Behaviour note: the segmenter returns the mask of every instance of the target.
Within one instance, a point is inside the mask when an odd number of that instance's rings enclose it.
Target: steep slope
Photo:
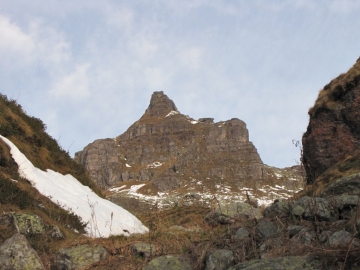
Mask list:
[[[309,111],[310,121],[306,132],[303,136],[303,160],[308,184],[313,184],[326,174],[326,176],[321,185],[329,184],[332,180],[344,174],[347,170],[348,173],[360,170],[360,164],[357,162],[359,154],[358,150],[360,145],[360,113],[359,109],[360,105],[360,59],[353,65],[348,72],[339,76],[333,80],[321,90],[315,104]],[[334,170],[330,173],[329,170],[333,167]]]
[[[252,196],[259,198],[268,194],[272,187],[285,193],[290,193],[298,189],[299,185],[294,184],[299,177],[298,168],[293,168],[294,181],[290,181],[274,170],[263,163],[254,145],[249,140],[249,134],[244,122],[236,118],[226,121],[215,123],[212,118],[202,118],[195,120],[179,112],[173,101],[168,98],[163,92],[154,92],[151,98],[149,106],[141,118],[129,127],[127,131],[114,139],[103,139],[97,140],[75,154],[75,160],[84,165],[88,170],[93,181],[103,189],[121,185],[121,189],[110,189],[114,192],[128,190],[132,193],[136,192],[146,196],[152,196],[162,194],[175,193],[179,194],[194,193],[206,194],[210,197],[222,195],[229,197],[230,193],[234,196],[245,198],[246,191]]]

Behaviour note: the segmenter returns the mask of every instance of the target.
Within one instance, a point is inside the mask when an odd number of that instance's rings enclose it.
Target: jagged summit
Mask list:
[[[174,111],[178,111],[176,107],[174,102],[170,99],[169,100],[168,96],[163,93],[163,91],[158,91],[153,93],[150,102],[149,106],[146,111],[144,115],[153,116],[163,116],[168,114],[169,112]]]

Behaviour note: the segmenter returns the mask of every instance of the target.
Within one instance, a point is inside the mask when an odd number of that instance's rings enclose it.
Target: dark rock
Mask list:
[[[277,224],[267,219],[263,218],[258,223],[256,227],[256,232],[259,237],[264,238],[274,238],[278,237],[279,233],[279,228]]]
[[[321,90],[314,106],[309,110],[310,120],[306,131],[302,138],[303,152],[303,161],[306,173],[308,183],[314,183],[316,179],[332,166],[338,162],[343,160],[348,156],[354,154],[360,145],[360,124],[358,120],[360,117],[360,112],[359,108],[360,104],[360,62],[356,62],[354,66],[345,74],[343,74],[333,80]],[[342,170],[346,170],[357,165],[355,159],[353,163],[349,162],[347,167],[343,167]]]
[[[33,269],[31,270],[45,269],[38,255],[34,249],[30,245],[25,236],[22,235],[18,233],[5,241],[0,247],[0,261],[1,263],[0,268],[3,269]]]
[[[290,256],[286,257],[270,258],[265,258],[261,260],[254,260],[242,263],[239,264],[228,269],[229,270],[244,270],[275,269],[299,270],[309,269],[316,270],[324,269],[322,267],[321,261],[305,256]]]
[[[282,241],[278,238],[269,238],[271,239],[267,239],[260,245],[259,249],[261,256],[262,260],[263,259],[267,257],[267,253],[272,249],[276,247],[280,247],[282,245]]]
[[[224,270],[229,268],[234,262],[234,258],[233,253],[231,250],[223,249],[219,249],[221,250],[216,250],[207,256],[205,266],[205,270]]]
[[[81,245],[74,247],[68,248],[64,248],[59,250],[55,257],[55,263],[54,267],[59,270],[68,269],[86,269],[90,265],[94,263],[98,262],[104,259],[107,255],[107,251],[101,246],[92,247],[88,245]]]
[[[223,224],[223,225],[227,224],[231,224],[235,222],[235,219],[233,218],[215,211],[212,211],[205,216],[205,221],[211,225],[214,226],[218,224]]]
[[[304,245],[310,245],[316,238],[316,232],[308,228],[304,228],[296,235],[291,239],[292,243],[294,243]]]
[[[191,270],[193,269],[188,262],[184,259],[180,257],[167,255],[165,256],[158,257],[150,261],[143,269],[144,270]]]

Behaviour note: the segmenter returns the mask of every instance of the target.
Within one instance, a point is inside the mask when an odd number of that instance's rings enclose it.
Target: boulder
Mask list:
[[[184,259],[180,257],[167,255],[165,256],[161,256],[154,259],[149,262],[143,269],[144,270],[191,270],[193,269],[189,263]]]
[[[285,200],[277,200],[277,201],[273,203],[269,206],[264,209],[264,217],[271,218],[277,216],[287,216],[290,214],[291,206],[289,201]]]
[[[321,262],[315,259],[311,259],[310,257],[304,256],[290,256],[286,257],[270,258],[266,258],[259,260],[254,260],[238,264],[235,266],[229,268],[228,270],[245,270],[274,269],[300,270],[308,269],[317,270],[323,269]]]
[[[152,244],[146,243],[137,243],[133,245],[131,247],[133,255],[138,256],[144,257],[145,258],[151,256],[152,256],[155,254],[156,246]]]
[[[360,195],[360,175],[358,172],[357,174],[353,174],[336,180],[326,187],[324,189],[320,194],[321,197],[327,197],[333,195],[351,194],[352,195]]]
[[[226,204],[222,204],[217,209],[216,207],[215,212],[223,214],[227,216],[234,217],[239,217],[244,216],[249,219],[261,219],[263,216],[261,209],[257,208],[254,207],[249,204],[242,202],[232,202],[234,203]]]
[[[250,234],[247,228],[243,227],[242,227],[238,229],[235,233],[233,237],[234,239],[241,240],[248,239],[250,236]]]
[[[313,219],[318,218],[316,219],[328,221],[332,219],[333,218],[331,213],[329,209],[329,203],[325,198],[315,197],[303,196],[305,197],[302,197],[294,203],[292,208],[295,215],[299,215],[299,214],[305,218],[309,219]]]
[[[292,225],[288,227],[287,230],[289,234],[290,239],[291,238],[299,233],[303,228],[302,226],[296,225]]]
[[[347,247],[354,238],[354,236],[348,232],[344,230],[339,230],[341,231],[334,232],[328,239],[330,247],[336,248],[341,247]]]
[[[54,268],[59,270],[68,269],[78,269],[76,270],[86,269],[90,265],[94,263],[98,262],[104,259],[107,255],[107,251],[101,246],[92,247],[88,245],[79,245],[79,246],[68,248],[64,248],[59,250],[55,257],[55,263]]]
[[[209,254],[206,258],[205,266],[204,270],[225,270],[229,268],[234,262],[234,256],[232,251],[231,250],[223,249],[218,249],[220,250],[216,250]]]
[[[279,228],[277,224],[267,219],[264,218],[260,220],[256,226],[256,233],[258,237],[263,238],[274,238],[278,237],[279,233]]]
[[[27,269],[36,270],[45,269],[36,251],[32,248],[24,235],[17,233],[10,238],[5,241],[0,247],[0,263],[1,261],[0,269]]]
[[[14,219],[15,219],[15,223],[19,231],[19,233],[24,234],[44,234],[46,231],[46,229],[42,219],[38,216],[34,214],[26,213],[13,213]]]

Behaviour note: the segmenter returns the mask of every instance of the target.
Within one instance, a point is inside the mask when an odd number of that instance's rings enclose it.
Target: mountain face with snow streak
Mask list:
[[[55,203],[81,217],[83,222],[87,223],[87,235],[91,237],[108,237],[111,235],[128,235],[132,233],[145,233],[149,231],[138,219],[126,210],[115,204],[98,196],[90,188],[83,185],[70,174],[64,175],[52,170],[43,171],[34,166],[18,148],[8,139],[0,135],[0,138],[10,147],[10,151],[13,158],[18,165],[18,169],[20,176],[26,179],[42,194],[48,197]]]
[[[160,193],[195,193],[208,194],[211,198],[214,194],[218,195],[225,189],[224,197],[231,193],[235,196],[239,196],[239,191],[245,198],[245,190],[250,194],[258,198],[266,196],[268,191],[261,191],[264,186],[284,186],[284,192],[291,194],[297,189],[289,186],[295,183],[282,176],[278,177],[274,171],[263,163],[254,145],[249,139],[249,133],[244,122],[236,118],[215,123],[213,118],[201,118],[196,120],[180,112],[173,101],[161,91],[153,93],[148,107],[142,117],[127,129],[128,130],[114,139],[99,139],[88,145],[82,151],[75,153],[75,160],[84,166],[89,172],[92,180],[102,189],[125,185],[127,190],[132,191],[129,183],[135,186],[142,184],[141,188],[137,188],[137,193],[149,198],[156,196]],[[292,175],[296,175],[297,168]]]

